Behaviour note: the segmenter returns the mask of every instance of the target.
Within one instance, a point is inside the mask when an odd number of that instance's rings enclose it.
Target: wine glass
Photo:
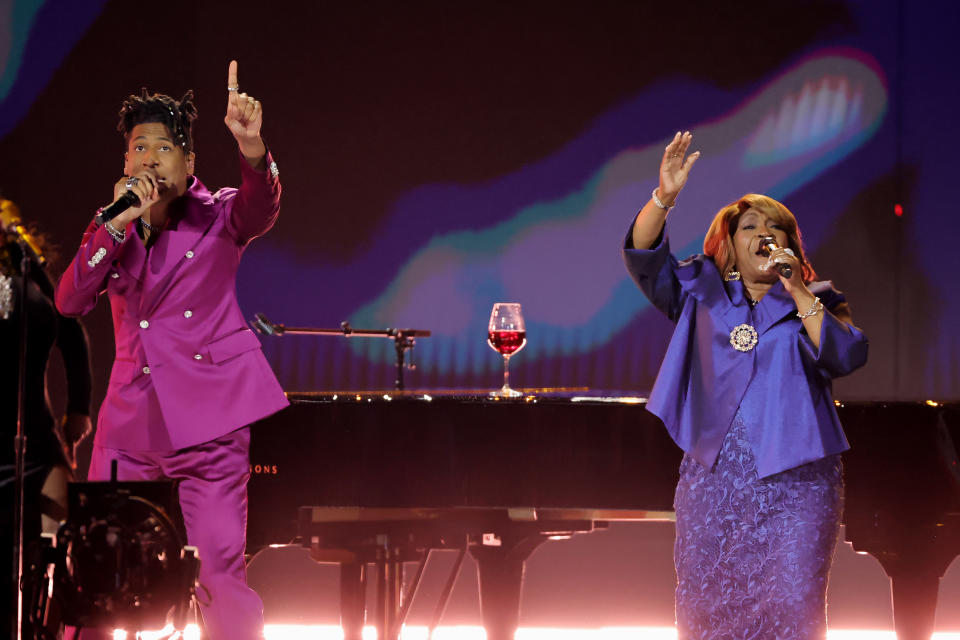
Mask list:
[[[524,394],[509,388],[509,358],[523,348],[526,343],[526,334],[524,321],[519,303],[494,303],[488,326],[488,345],[503,356],[504,366],[504,382],[501,389],[491,392],[490,396],[505,397],[518,397]]]

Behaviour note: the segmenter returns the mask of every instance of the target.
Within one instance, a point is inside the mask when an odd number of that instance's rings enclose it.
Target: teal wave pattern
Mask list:
[[[432,338],[418,342],[419,357],[444,374],[462,374],[464,366],[486,370],[493,355],[483,340],[490,307],[499,300],[522,303],[530,340],[521,357],[529,361],[547,355],[584,353],[605,345],[648,305],[626,276],[619,254],[620,243],[635,211],[648,199],[667,138],[640,148],[624,147],[595,168],[590,177],[563,196],[526,205],[485,228],[436,234],[402,266],[381,294],[349,315],[354,326],[405,326],[432,329]],[[811,56],[787,69],[731,111],[689,126],[703,154],[679,205],[671,214],[667,228],[675,254],[686,255],[698,252],[706,228],[719,206],[749,192],[763,192],[782,200],[857,149],[876,132],[888,108],[885,76],[867,55],[855,50],[830,51]],[[355,354],[388,362],[392,350],[355,344]],[[475,186],[473,197],[483,201],[496,185]],[[435,200],[434,207],[445,207],[442,199]]]

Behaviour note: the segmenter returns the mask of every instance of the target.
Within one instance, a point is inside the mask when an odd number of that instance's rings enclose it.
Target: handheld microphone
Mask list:
[[[0,226],[5,231],[17,235],[33,254],[39,264],[43,265],[46,261],[42,253],[39,243],[29,232],[23,225],[18,207],[11,201],[0,198]]]
[[[101,209],[98,213],[96,217],[97,224],[102,225],[116,217],[131,206],[140,206],[140,198],[133,192],[128,190],[113,203]]]
[[[765,236],[760,238],[760,246],[764,255],[768,256],[774,250],[780,248],[773,236]],[[787,264],[777,262],[775,265],[781,276],[788,279],[792,276],[792,268]]]

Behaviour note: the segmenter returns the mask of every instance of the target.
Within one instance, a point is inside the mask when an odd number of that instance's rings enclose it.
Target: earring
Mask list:
[[[726,274],[725,279],[727,281],[736,281],[741,280],[741,276],[740,272],[736,270],[732,270]]]

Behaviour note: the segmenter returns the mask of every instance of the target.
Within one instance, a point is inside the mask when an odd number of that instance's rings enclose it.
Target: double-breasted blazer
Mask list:
[[[211,192],[195,177],[190,177],[188,189],[173,209],[168,226],[148,251],[138,237],[134,221],[127,227],[125,241],[118,243],[94,220],[87,228],[76,256],[60,279],[56,289],[56,306],[65,316],[84,315],[93,309],[104,292],[111,303],[116,349],[108,389],[98,417],[95,443],[104,447],[138,451],[172,451],[212,440],[286,407],[287,399],[262,353],[258,338],[246,325],[236,297],[236,278],[241,256],[250,241],[270,229],[278,216],[281,188],[275,163],[268,153],[266,171],[256,171],[241,159],[242,186]]]

